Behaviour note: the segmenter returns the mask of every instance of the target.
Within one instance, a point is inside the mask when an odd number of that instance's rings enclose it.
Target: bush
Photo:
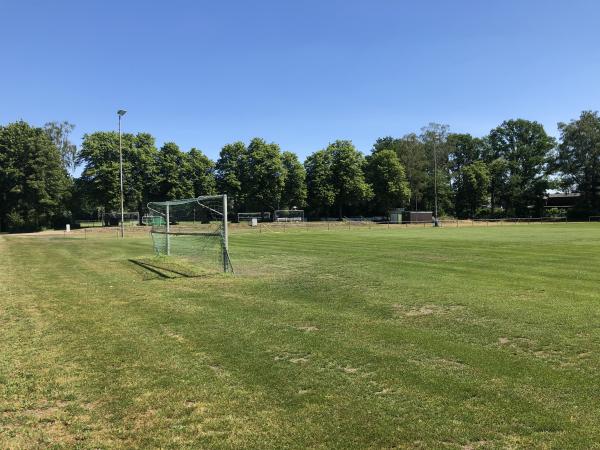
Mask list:
[[[21,215],[21,214],[15,211],[11,211],[11,212],[7,214],[7,223],[8,231],[13,232],[18,231],[22,231],[25,226],[25,221]]]

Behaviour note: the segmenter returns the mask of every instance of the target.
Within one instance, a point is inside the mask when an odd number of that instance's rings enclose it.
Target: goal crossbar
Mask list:
[[[157,234],[169,235],[176,236],[221,236],[221,232],[190,232],[170,231],[152,231],[152,233]]]

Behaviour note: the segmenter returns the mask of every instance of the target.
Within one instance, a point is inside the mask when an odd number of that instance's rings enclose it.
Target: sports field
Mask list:
[[[112,237],[65,238],[0,236],[0,356],[0,447],[71,446],[89,447],[324,448],[593,448],[600,438],[600,223],[525,225],[506,227],[322,230],[230,234],[230,251],[237,275],[186,276],[148,271],[130,260],[151,256],[152,246],[148,235],[118,239]]]

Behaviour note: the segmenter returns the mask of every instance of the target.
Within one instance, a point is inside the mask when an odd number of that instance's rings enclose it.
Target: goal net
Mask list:
[[[257,219],[257,221],[270,221],[271,217],[270,213],[268,212],[260,213],[262,212],[241,212],[243,213],[238,213],[237,218],[238,216],[238,222],[249,221],[253,219]]]
[[[148,222],[152,226],[151,232],[155,253],[175,263],[181,262],[190,263],[205,272],[216,270],[224,272],[233,272],[228,250],[227,205],[227,195],[213,195],[194,198],[159,202],[149,202],[148,207]]]
[[[104,213],[103,216],[103,221],[104,225],[109,226],[119,226],[121,222],[121,212],[114,212]],[[139,224],[139,213],[137,212],[125,211],[123,214],[123,221],[124,225],[129,226],[127,225],[134,226]]]
[[[304,221],[304,210],[293,209],[291,210],[276,210],[274,213],[274,221],[279,222],[300,222]]]

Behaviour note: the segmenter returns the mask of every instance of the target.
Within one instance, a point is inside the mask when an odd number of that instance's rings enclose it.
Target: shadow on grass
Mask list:
[[[150,258],[146,259],[129,259],[128,261],[139,268],[144,269],[143,275],[145,280],[161,278],[164,279],[187,278],[205,277],[214,274],[211,272],[202,272],[186,267],[179,263],[161,259],[163,258]]]

